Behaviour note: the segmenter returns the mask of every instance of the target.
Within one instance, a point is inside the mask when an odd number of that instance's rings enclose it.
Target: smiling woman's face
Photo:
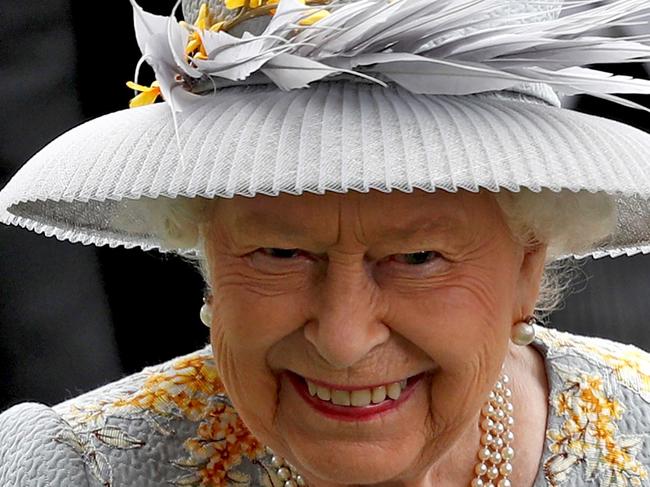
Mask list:
[[[444,456],[451,446],[476,428],[479,411],[499,374],[508,347],[511,325],[533,311],[544,261],[539,252],[529,252],[513,240],[497,204],[489,192],[384,193],[360,193],[219,199],[204,230],[213,291],[213,323],[211,337],[216,363],[228,393],[245,423],[261,441],[286,456],[307,479],[317,483],[373,483],[418,477]],[[310,394],[306,379],[321,386],[316,396]],[[402,388],[398,400],[383,395],[381,385],[393,396]],[[349,400],[362,406],[333,405]]]

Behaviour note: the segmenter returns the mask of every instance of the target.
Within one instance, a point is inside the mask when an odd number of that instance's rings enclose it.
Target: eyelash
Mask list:
[[[391,260],[395,260],[396,257],[405,256],[420,256],[426,254],[434,257],[434,260],[428,260],[424,263],[412,265],[413,264],[407,264],[405,265],[416,267],[424,265],[432,262],[436,259],[442,256],[438,252],[432,251],[421,251],[417,252],[402,254],[397,254],[393,256]]]
[[[264,255],[273,259],[284,260],[291,260],[291,257],[278,257],[272,256],[270,252],[276,251],[289,252],[297,253],[297,255],[309,256],[310,255],[298,249],[269,248],[261,248],[256,251],[260,252]],[[427,254],[436,257],[442,257],[438,252],[432,251],[420,251],[416,252],[403,254],[395,254],[389,259],[395,261],[397,257],[404,256],[418,256],[423,254]],[[417,267],[425,265],[434,261],[428,260],[427,262],[420,264],[404,264],[411,267]]]
[[[256,251],[263,253],[261,254],[263,254],[272,258],[279,258],[272,255],[270,255],[269,251],[273,251],[292,252],[296,252],[302,255],[306,255],[303,252],[298,249],[294,249],[274,248],[261,248]],[[286,260],[288,260],[285,258],[280,258]]]

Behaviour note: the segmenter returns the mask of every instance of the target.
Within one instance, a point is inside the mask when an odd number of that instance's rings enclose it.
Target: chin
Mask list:
[[[429,401],[430,381],[419,374],[411,382],[407,381],[401,394],[393,405],[382,402],[374,405],[360,417],[351,417],[347,406],[333,408],[330,403],[324,408],[319,399],[311,397],[297,381],[285,378],[280,389],[278,413],[274,422],[276,439],[282,438],[284,455],[307,480],[311,478],[323,485],[378,484],[416,476],[422,467],[423,455],[427,445],[425,426],[430,414]]]
[[[296,468],[308,479],[312,476],[322,483],[350,485],[351,484],[378,484],[394,481],[413,474],[413,467],[422,448],[403,444],[397,445],[384,445],[341,442],[312,442],[297,439],[293,442],[290,438]]]

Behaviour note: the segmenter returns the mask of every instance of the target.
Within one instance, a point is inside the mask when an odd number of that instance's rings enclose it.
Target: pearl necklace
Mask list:
[[[513,414],[512,393],[508,386],[510,380],[508,376],[503,374],[500,380],[496,383],[494,389],[488,394],[488,401],[483,407],[481,411],[482,420],[480,425],[483,432],[481,439],[481,447],[477,453],[478,461],[475,468],[476,477],[471,481],[471,487],[509,487],[513,486],[508,478],[512,473],[513,468],[511,462],[515,453],[511,445],[514,439],[512,428],[514,424]],[[497,484],[492,481],[501,476]]]
[[[268,447],[266,447],[266,451],[271,455],[271,464],[276,470],[276,474],[280,479],[284,481],[284,487],[302,487],[306,486],[304,479],[300,474],[298,474],[294,467],[282,457],[278,456]]]
[[[488,400],[481,410],[481,446],[477,454],[478,461],[474,469],[475,477],[471,483],[471,487],[513,487],[509,477],[513,470],[511,462],[515,454],[512,444],[514,437],[512,430],[514,423],[513,416],[512,393],[508,386],[510,381],[509,377],[504,373],[488,396]],[[276,470],[276,474],[284,483],[284,487],[305,487],[306,483],[304,479],[288,461],[274,453],[270,448],[266,447],[267,453],[271,455],[271,464]],[[494,482],[499,476],[501,477],[496,484]]]

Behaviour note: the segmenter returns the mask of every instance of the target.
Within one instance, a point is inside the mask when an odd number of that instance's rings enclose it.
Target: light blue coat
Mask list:
[[[52,407],[34,403],[19,404],[0,414],[0,486],[149,487],[157,486],[246,485],[282,487],[284,483],[276,474],[267,451],[247,429],[232,406],[216,373],[211,348],[207,346],[195,352],[152,367]],[[582,337],[538,326],[534,345],[544,357],[550,388],[546,445],[534,487],[559,486],[650,486],[650,355],[636,348],[601,339]]]

